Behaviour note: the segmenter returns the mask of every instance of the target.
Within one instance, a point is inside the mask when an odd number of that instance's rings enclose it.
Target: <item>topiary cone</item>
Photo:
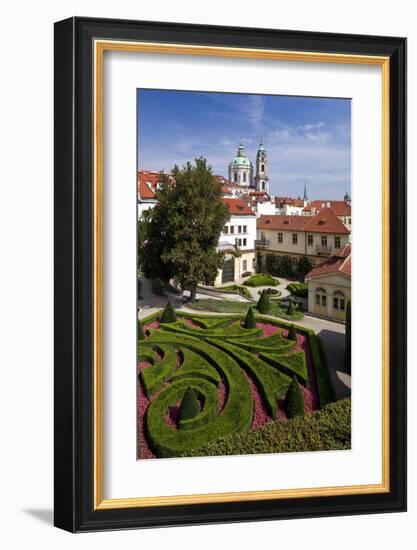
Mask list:
[[[287,314],[289,315],[293,315],[296,311],[296,309],[293,301],[290,298],[289,303],[287,309]]]
[[[243,325],[245,329],[252,329],[256,328],[256,322],[254,314],[252,307],[250,307],[247,313],[245,318],[244,325]]]
[[[294,377],[287,391],[284,405],[286,414],[288,418],[293,418],[297,416],[304,416],[305,412],[303,396],[299,385],[295,377]]]
[[[160,319],[160,323],[173,323],[177,320],[174,308],[173,307],[170,302],[168,302],[162,314]]]
[[[296,341],[297,339],[295,328],[293,324],[292,324],[289,329],[287,337],[287,339]]]
[[[270,308],[270,301],[268,295],[264,289],[258,301],[257,306],[258,311],[262,314],[266,314],[269,312]]]
[[[194,418],[200,411],[200,404],[197,397],[196,393],[192,387],[188,386],[185,392],[180,405],[179,414],[178,418],[180,422],[186,420]]]
[[[145,336],[142,325],[139,319],[138,321],[138,331],[137,336],[138,340],[144,340],[145,338]]]

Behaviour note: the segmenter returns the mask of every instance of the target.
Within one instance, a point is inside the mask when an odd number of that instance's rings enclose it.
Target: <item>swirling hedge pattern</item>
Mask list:
[[[139,376],[143,391],[149,402],[144,419],[144,433],[148,446],[156,457],[171,457],[180,456],[228,435],[248,430],[252,425],[254,410],[253,384],[262,397],[264,407],[272,419],[277,418],[278,400],[283,398],[294,375],[303,385],[308,385],[308,375],[304,351],[294,351],[295,341],[286,340],[280,332],[264,337],[262,328],[248,329],[242,328],[240,320],[194,318],[187,322],[183,320],[159,325],[146,331],[146,339],[139,342],[138,356],[141,366]],[[194,390],[200,405],[200,412],[191,419],[180,421],[173,417],[173,411],[177,410],[188,387]],[[221,388],[225,389],[223,400]]]

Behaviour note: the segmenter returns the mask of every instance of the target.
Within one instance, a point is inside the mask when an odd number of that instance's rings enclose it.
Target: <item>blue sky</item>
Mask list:
[[[228,177],[228,164],[235,155],[240,142],[245,146],[247,156],[254,164],[258,144],[262,137],[268,156],[271,194],[278,195],[302,196],[305,182],[309,198],[342,199],[347,190],[350,194],[351,164],[351,105],[349,99],[338,99],[302,97],[140,89],[137,94],[138,102],[138,165],[140,169],[170,171],[175,164],[182,165],[201,155],[206,158],[216,174]]]

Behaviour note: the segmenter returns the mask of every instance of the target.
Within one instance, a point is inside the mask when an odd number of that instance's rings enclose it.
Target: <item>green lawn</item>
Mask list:
[[[219,292],[226,293],[239,294],[246,298],[251,299],[251,294],[249,290],[244,286],[238,285],[227,285],[229,286],[219,287],[215,288],[215,290]]]
[[[246,314],[249,307],[256,307],[256,302],[248,303],[239,302],[232,300],[201,299],[193,303],[187,303],[187,307],[199,311],[204,311],[222,313],[239,313]],[[296,312],[292,315],[288,315],[286,312],[286,308],[282,308],[278,302],[272,301],[268,315],[288,320],[297,321],[303,319],[304,316],[302,312]]]

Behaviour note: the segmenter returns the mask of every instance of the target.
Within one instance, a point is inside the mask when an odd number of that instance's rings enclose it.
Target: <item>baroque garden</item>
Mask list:
[[[181,169],[175,167],[170,175],[158,174],[158,185],[151,186],[154,202],[149,208],[144,208],[143,173],[138,181],[139,221],[138,225],[139,261],[138,297],[138,459],[350,449],[350,302],[341,291],[331,302],[339,314],[338,323],[326,319],[327,311],[320,300],[321,317],[308,316],[310,281],[318,287],[317,278],[334,274],[333,266],[337,266],[345,281],[347,257],[339,238],[340,252],[333,258],[325,257],[313,264],[307,256],[286,266],[292,275],[279,276],[267,269],[260,253],[265,245],[265,240],[252,250],[244,250],[250,235],[244,238],[250,222],[243,222],[232,245],[226,239],[235,215],[240,219],[249,208],[248,217],[265,218],[263,214],[256,215],[256,199],[264,200],[268,190],[265,150],[262,145],[255,178],[250,162],[244,162],[239,172],[240,151],[229,167],[229,181],[213,175],[204,158]],[[222,283],[222,272],[229,256],[240,259],[247,257],[240,271],[229,284]],[[245,203],[236,213],[230,202],[234,200]],[[337,378],[347,381],[342,390]],[[335,227],[339,227],[327,213]]]

